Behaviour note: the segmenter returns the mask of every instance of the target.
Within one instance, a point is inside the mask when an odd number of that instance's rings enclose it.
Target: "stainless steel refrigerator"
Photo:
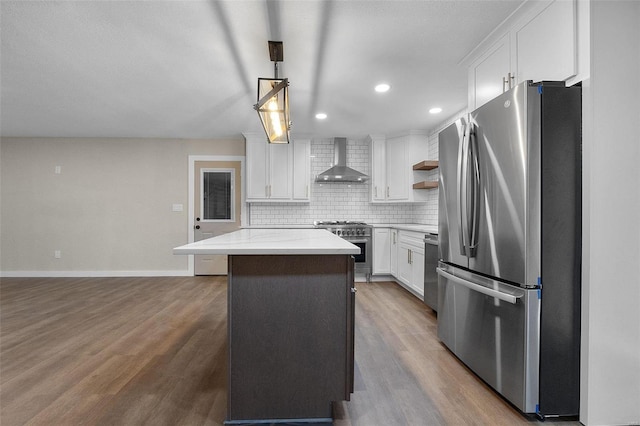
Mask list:
[[[457,121],[439,134],[439,200],[438,335],[441,341],[476,374],[524,413],[535,413],[539,416],[573,416],[579,413],[581,210],[581,87],[565,87],[564,82],[524,82]]]

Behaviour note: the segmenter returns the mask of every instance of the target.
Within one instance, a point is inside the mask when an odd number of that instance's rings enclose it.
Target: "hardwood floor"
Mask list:
[[[226,352],[226,279],[221,277],[91,278],[3,279],[0,283],[0,422],[1,426],[36,425],[221,425],[225,418],[227,377]],[[432,311],[394,282],[358,283],[356,314],[356,388],[351,401],[334,404],[336,426],[438,425],[510,425],[539,423],[521,415],[479,380],[439,343],[436,336],[436,318]],[[552,422],[564,425],[580,425],[576,422]]]

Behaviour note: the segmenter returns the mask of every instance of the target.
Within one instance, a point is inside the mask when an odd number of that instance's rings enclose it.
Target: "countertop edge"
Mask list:
[[[438,226],[436,225],[412,224],[392,223],[385,224],[370,224],[375,228],[388,228],[411,231],[427,233],[434,234],[438,235]]]

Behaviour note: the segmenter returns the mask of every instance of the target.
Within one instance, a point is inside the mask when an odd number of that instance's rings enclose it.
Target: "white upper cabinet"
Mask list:
[[[310,184],[311,180],[310,169],[310,139],[296,139],[293,145],[293,199],[299,201],[310,201]]]
[[[411,143],[408,136],[393,138],[387,140],[386,149],[386,175],[387,179],[386,192],[386,199],[389,201],[404,201],[409,200],[409,180],[408,165],[406,159],[408,155],[409,146]]]
[[[308,202],[310,198],[310,139],[293,140],[290,144],[268,144],[264,134],[245,134],[246,146],[246,157],[247,171],[246,186],[247,202],[278,202],[283,201]]]
[[[386,197],[386,141],[384,136],[369,136],[371,151],[371,174],[370,179],[371,197],[372,201],[385,201]]]
[[[482,105],[502,93],[508,87],[511,70],[509,34],[506,34],[475,62],[471,65],[469,73],[469,86],[475,89],[469,92],[471,93],[470,105],[476,108]]]
[[[538,81],[547,80],[565,81],[576,75],[577,70],[576,39],[576,9],[574,0],[557,0],[550,3],[541,11],[525,18],[516,24],[512,32],[515,46],[515,68],[517,82],[528,80]]]
[[[267,182],[268,190],[268,198],[273,199],[280,199],[285,200],[291,198],[292,190],[292,165],[290,144],[268,144],[267,153],[267,157],[269,164],[269,181]]]
[[[585,64],[584,71],[581,75],[580,70],[584,58],[580,59],[588,48],[586,41],[578,39],[578,24],[585,25],[585,17],[578,23],[578,4],[576,0],[544,0],[546,1],[525,2],[508,21],[503,22],[494,35],[481,44],[468,58],[473,58],[469,64],[469,109],[474,110],[504,91],[526,80],[541,81],[546,80],[565,81],[570,85],[587,77]]]
[[[422,190],[413,190],[413,164],[426,159],[428,151],[428,140],[425,134],[412,132],[407,134],[386,139],[384,137],[370,136],[371,148],[371,160],[372,168],[370,185],[372,202],[410,202],[423,201],[427,198]]]
[[[269,175],[269,163],[264,159],[268,158],[268,152],[269,146],[266,142],[265,138],[256,138],[245,135],[246,141],[246,173],[247,177],[246,182],[246,193],[247,199],[266,199],[268,196],[268,185],[270,180]]]

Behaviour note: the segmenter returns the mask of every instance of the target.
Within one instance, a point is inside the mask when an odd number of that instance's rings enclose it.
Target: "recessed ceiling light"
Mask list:
[[[437,114],[441,112],[442,112],[442,108],[438,107],[434,107],[429,110],[429,113],[433,114]]]
[[[382,83],[375,86],[375,91],[379,93],[383,93],[388,91],[390,89],[390,85],[385,83]]]
[[[322,120],[326,119],[327,118],[327,114],[325,113],[317,113],[315,116],[317,119]]]

